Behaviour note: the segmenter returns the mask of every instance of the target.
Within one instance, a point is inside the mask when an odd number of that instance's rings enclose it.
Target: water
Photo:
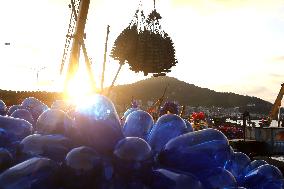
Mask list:
[[[227,121],[225,122],[235,123],[241,125],[243,125],[243,120],[232,120],[229,118],[225,120]],[[260,127],[261,120],[251,120],[251,122],[255,124],[255,127]],[[278,127],[278,121],[276,120],[272,120],[271,124],[269,125],[272,127]],[[251,124],[246,124],[251,126],[253,125]]]

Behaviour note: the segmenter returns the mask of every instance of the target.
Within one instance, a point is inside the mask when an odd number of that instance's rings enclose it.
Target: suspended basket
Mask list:
[[[111,56],[115,59],[120,61],[120,65],[126,62],[129,64],[131,70],[137,72],[143,71],[145,76],[149,74],[153,72],[154,76],[160,75],[164,75],[170,71],[171,67],[176,65],[177,61],[175,57],[175,52],[174,45],[171,39],[166,32],[162,30],[159,20],[162,18],[159,13],[155,9],[150,13],[146,20],[140,5],[131,22],[127,28],[122,31],[115,41],[114,45],[111,52]]]

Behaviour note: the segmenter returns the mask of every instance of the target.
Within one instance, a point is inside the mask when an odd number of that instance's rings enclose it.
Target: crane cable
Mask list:
[[[62,58],[61,66],[60,70],[60,74],[64,73],[63,72],[64,67],[66,62],[67,57],[71,50],[70,45],[74,34],[75,26],[76,28],[77,16],[79,11],[79,7],[81,2],[80,0],[71,0],[71,5],[69,5],[69,8],[71,8],[71,16],[69,21],[69,25],[66,37],[65,43],[64,50]]]

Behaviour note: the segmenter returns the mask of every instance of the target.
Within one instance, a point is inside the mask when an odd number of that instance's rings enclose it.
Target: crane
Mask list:
[[[275,119],[277,119],[277,117],[279,110],[281,106],[281,102],[284,94],[284,83],[282,83],[281,86],[280,90],[276,99],[273,105],[268,117],[268,122],[270,126],[271,121]],[[281,120],[278,120],[278,127],[279,125],[280,122],[279,121]]]
[[[68,6],[72,9],[69,25],[68,32],[66,36],[66,39],[64,51],[62,59],[61,67],[60,72],[62,75],[65,65],[68,54],[70,54],[69,63],[67,68],[67,72],[64,87],[64,91],[66,91],[69,80],[72,78],[77,71],[79,66],[79,61],[81,48],[82,48],[84,56],[86,66],[91,84],[93,88],[94,86],[94,79],[93,74],[91,68],[91,63],[89,58],[87,52],[84,40],[86,37],[84,31],[87,18],[90,1],[91,0],[71,0],[71,5]],[[72,46],[70,45],[71,43],[72,41]]]

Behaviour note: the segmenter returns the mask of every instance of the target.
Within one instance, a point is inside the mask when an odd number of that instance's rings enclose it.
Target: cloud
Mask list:
[[[272,89],[271,87],[259,86],[252,86],[246,91],[245,92],[246,94],[260,98],[264,100],[266,100],[272,103],[274,102],[279,90],[276,86],[273,85]]]
[[[252,94],[255,94],[257,97],[259,94],[263,94],[264,91],[268,91],[270,90],[266,87],[260,86],[262,87],[257,87],[251,88],[248,92]]]
[[[231,6],[249,5],[268,5],[272,6],[277,5],[277,6],[282,3],[283,5],[283,1],[281,0],[268,0],[270,1],[264,0],[198,0],[200,1],[192,0],[171,0],[172,3],[178,5],[194,5],[202,3],[205,4],[215,4]]]
[[[273,83],[277,86],[280,87],[280,84],[284,82],[283,81],[284,75],[280,73],[269,73],[267,79],[271,82],[269,83]]]
[[[284,77],[284,75],[282,74],[278,74],[272,73],[268,75],[271,77],[272,77],[276,79],[283,79]]]
[[[269,10],[277,8],[277,9],[282,5],[283,7],[283,1],[281,0],[230,0],[181,0],[171,0],[172,5],[176,7],[182,7],[186,6],[187,7],[191,7],[197,9],[201,11],[220,11],[224,10],[241,8],[246,7],[253,7],[254,9]]]
[[[282,56],[280,56],[272,58],[272,61],[270,62],[277,63],[283,63],[284,59],[284,55]]]

